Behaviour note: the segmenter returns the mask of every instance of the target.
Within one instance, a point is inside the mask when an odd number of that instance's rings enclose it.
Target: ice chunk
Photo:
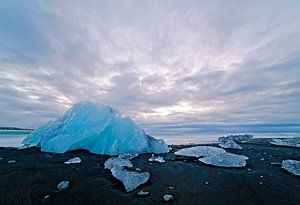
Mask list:
[[[21,150],[29,149],[36,146],[27,145],[23,145],[21,146],[20,146],[16,149]]]
[[[282,168],[295,175],[300,176],[300,161],[294,160],[283,160],[282,164]]]
[[[163,197],[163,199],[165,202],[169,202],[169,201],[173,200],[173,196],[169,194],[165,194]]]
[[[178,150],[179,151],[175,152],[175,155],[185,156],[194,157],[207,157],[213,155],[221,154],[226,152],[224,149],[210,146],[197,146],[193,147],[185,148]]]
[[[201,158],[198,160],[206,164],[221,167],[242,167],[246,166],[246,160],[250,159],[247,156],[234,154],[230,153],[223,153],[221,154],[208,156],[208,157]]]
[[[270,165],[275,166],[282,166],[282,164],[278,162],[271,162]]]
[[[90,151],[91,153],[111,155],[150,153],[165,153],[169,152],[168,146],[161,140],[156,139],[146,134],[143,129],[136,124],[132,119],[123,115],[115,109],[108,106],[90,102],[81,102],[76,104],[70,109],[60,118],[55,121],[40,127],[31,133],[22,143],[24,145],[41,147],[41,150],[47,152],[63,153],[71,150],[84,149]]]
[[[245,135],[230,135],[223,137],[218,138],[219,143],[220,142],[224,142],[230,140],[231,140],[235,142],[240,142],[249,140],[253,138],[253,135],[247,134],[243,134]]]
[[[164,163],[165,162],[164,158],[161,156],[155,156],[153,153],[151,157],[152,158],[150,158],[147,160],[151,162],[155,162]]]
[[[111,171],[112,175],[117,179],[122,182],[126,190],[126,192],[128,192],[132,191],[142,184],[146,183],[149,179],[150,177],[150,173],[146,172],[141,172],[129,171],[122,169],[116,168],[112,168]]]
[[[65,189],[69,187],[69,181],[64,181],[60,182],[57,186],[57,189],[60,190],[61,190]]]
[[[128,159],[124,159],[119,157],[112,157],[105,161],[104,165],[105,169],[109,169],[116,168],[120,169],[124,167],[133,167],[133,165]]]
[[[75,157],[70,159],[67,161],[63,163],[67,164],[76,164],[81,163],[81,158],[79,157]]]
[[[243,149],[241,146],[234,141],[232,140],[229,140],[219,143],[219,146],[226,149]]]
[[[272,141],[271,144],[281,146],[293,147],[300,148],[300,137],[293,137],[295,138],[284,139],[280,140],[282,139],[273,139],[273,143]]]
[[[146,191],[146,192],[142,190],[140,190],[137,194],[140,196],[145,196],[149,195],[149,192]]]

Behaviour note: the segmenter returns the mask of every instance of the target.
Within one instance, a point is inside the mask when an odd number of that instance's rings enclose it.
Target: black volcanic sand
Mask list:
[[[149,163],[148,158],[152,155],[146,154],[132,160],[134,166],[152,174],[149,181],[132,192],[126,193],[122,184],[110,175],[110,171],[104,169],[104,162],[110,157],[91,154],[85,151],[70,152],[62,155],[45,153],[41,152],[37,149],[19,150],[12,148],[0,148],[0,193],[0,204],[6,205],[13,204],[68,204],[72,205],[83,204],[98,204],[117,205],[122,204],[126,205],[133,204],[165,204],[162,199],[163,194],[172,194],[175,199],[167,204],[193,204],[197,205],[206,204],[226,204],[230,205],[239,204],[291,204],[300,205],[300,177],[294,176],[284,170],[278,165],[270,165],[271,161],[280,163],[283,159],[293,159],[300,160],[300,149],[281,147],[270,145],[267,139],[256,139],[242,145],[244,150],[227,150],[232,153],[243,154],[249,157],[248,164],[245,168],[221,168],[205,165],[198,162],[194,158],[176,157],[173,152],[187,146],[172,146],[173,151],[163,155],[167,163]],[[67,165],[62,162],[76,156],[81,157],[83,163],[75,165]],[[70,187],[61,191],[56,190],[57,184],[64,180],[70,180]],[[151,192],[149,196],[143,197],[138,196],[136,192],[141,189]],[[8,164],[7,160],[16,160],[16,163]],[[49,198],[43,199],[48,194]]]

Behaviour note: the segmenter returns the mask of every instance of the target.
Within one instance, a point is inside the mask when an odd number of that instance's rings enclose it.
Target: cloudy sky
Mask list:
[[[60,115],[74,103],[84,99],[111,105],[133,118],[145,126],[166,124],[177,125],[213,124],[287,124],[300,122],[300,2],[287,0],[254,1],[234,0],[201,1],[197,0],[135,0],[131,1],[103,0],[73,1],[49,0],[10,0],[0,2],[0,126],[12,126],[35,127]]]

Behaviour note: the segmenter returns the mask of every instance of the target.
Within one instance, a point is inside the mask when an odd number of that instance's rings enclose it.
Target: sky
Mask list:
[[[300,125],[300,2],[296,0],[245,1],[241,0],[214,0],[210,1],[194,0],[185,1],[181,0],[89,0],[85,1],[77,0],[27,0],[0,1],[0,126],[36,127],[63,114],[71,105],[84,99],[110,105],[147,127],[164,126],[180,128],[201,125],[227,124],[254,125],[265,124]]]

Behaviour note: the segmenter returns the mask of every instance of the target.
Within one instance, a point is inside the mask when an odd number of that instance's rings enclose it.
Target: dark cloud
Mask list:
[[[33,0],[26,2],[13,0],[0,2],[0,125],[25,126],[34,127],[58,116],[74,103],[81,100],[90,100],[112,105],[131,116],[144,126],[151,127],[172,122],[177,126],[184,125],[185,132],[188,126],[201,123],[264,124],[299,122],[300,80],[300,28],[300,5],[298,1],[230,1],[103,1],[37,1]]]

